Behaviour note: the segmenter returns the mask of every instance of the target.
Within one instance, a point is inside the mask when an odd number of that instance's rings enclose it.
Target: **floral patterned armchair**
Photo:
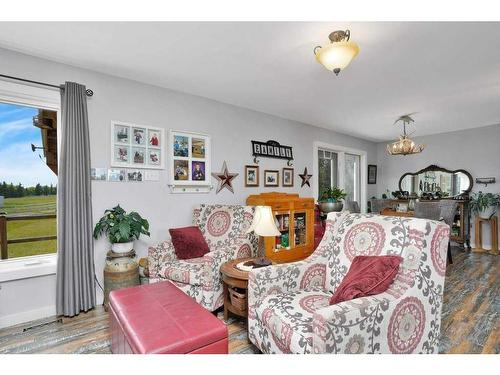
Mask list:
[[[248,296],[249,300],[249,338],[262,352],[269,353],[436,353],[438,349],[449,227],[441,222],[421,219],[393,217],[367,214],[351,214],[342,212],[328,214],[326,231],[322,241],[314,253],[304,261],[278,265],[252,270],[249,276]],[[346,274],[354,257],[358,255],[380,255],[391,254],[403,257],[403,262],[394,281],[386,292],[380,294],[329,305],[329,299]]]
[[[253,219],[254,207],[250,206],[224,205],[201,205],[193,210],[193,224],[199,227],[211,251],[202,257],[186,260],[177,259],[173,245],[169,240],[149,248],[148,256],[150,284],[164,280],[169,280],[207,309],[213,311],[223,305],[222,282],[220,268],[223,263],[233,259],[254,256],[257,248],[257,240],[254,234],[245,234]]]

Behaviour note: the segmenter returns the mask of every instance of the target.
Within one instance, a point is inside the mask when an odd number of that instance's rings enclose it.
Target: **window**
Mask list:
[[[316,197],[320,199],[326,189],[332,187],[338,187],[344,190],[347,194],[346,201],[357,201],[363,211],[366,206],[366,175],[361,172],[366,169],[366,152],[346,148],[339,146],[328,145],[317,141],[314,148],[315,156],[315,170],[313,173],[316,179],[315,190]]]
[[[0,213],[0,241],[1,259],[9,259],[37,255],[55,253],[57,248],[56,242],[56,202],[57,180],[57,111],[7,103],[0,103]]]

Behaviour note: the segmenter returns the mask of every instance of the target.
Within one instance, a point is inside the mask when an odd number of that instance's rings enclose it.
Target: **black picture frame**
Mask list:
[[[377,182],[377,165],[368,165],[368,176],[367,181],[368,179],[368,184],[376,184]]]

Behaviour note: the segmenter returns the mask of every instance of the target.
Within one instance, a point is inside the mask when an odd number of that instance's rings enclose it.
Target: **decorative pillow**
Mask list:
[[[379,294],[387,290],[397,274],[403,258],[399,256],[393,256],[387,255],[385,256],[356,256],[351,263],[349,270],[330,300],[331,305],[361,297]]]
[[[178,259],[189,259],[202,257],[209,252],[209,248],[198,226],[191,226],[180,228],[170,229],[169,232],[171,236],[171,240],[175,250],[176,255]]]

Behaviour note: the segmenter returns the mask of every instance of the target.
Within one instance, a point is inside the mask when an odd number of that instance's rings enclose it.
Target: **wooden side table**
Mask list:
[[[256,258],[241,258],[239,259],[235,259],[227,262],[222,265],[220,270],[222,274],[224,302],[224,320],[227,320],[230,312],[241,317],[247,317],[248,297],[247,299],[248,278],[249,272],[238,269],[236,265],[242,262],[250,261]],[[245,300],[242,306],[231,303],[230,288],[237,288],[244,292]]]
[[[475,247],[472,252],[487,253],[495,255],[499,255],[498,242],[498,216],[493,216],[489,219],[483,219],[476,215],[475,222]],[[486,222],[490,224],[492,248],[489,250],[483,248],[482,228],[482,224]]]

